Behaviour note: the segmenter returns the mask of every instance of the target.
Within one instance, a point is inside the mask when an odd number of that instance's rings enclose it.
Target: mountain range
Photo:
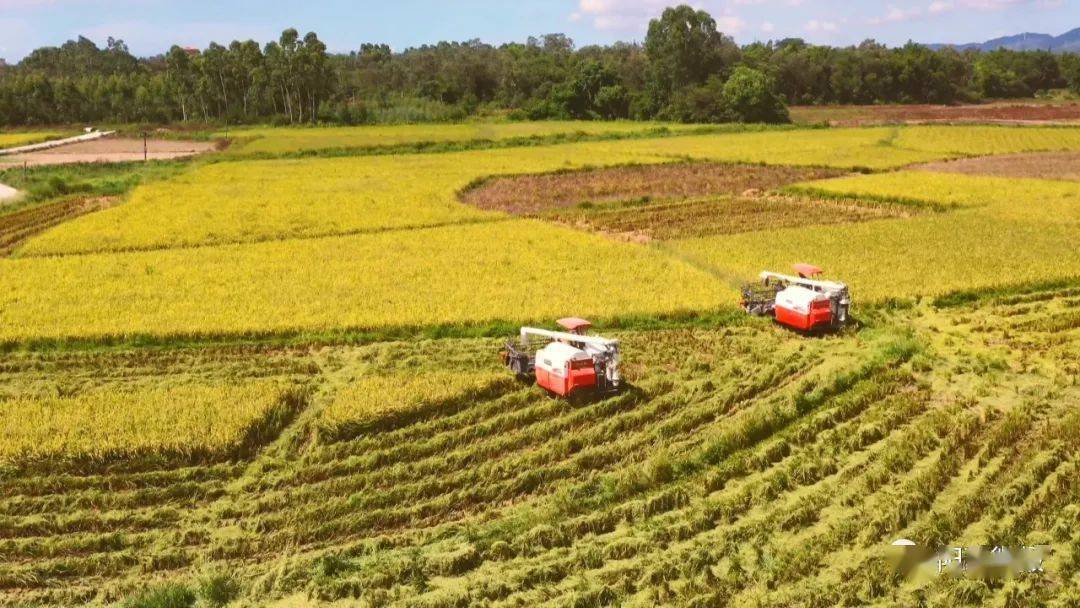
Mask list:
[[[1003,48],[1011,50],[1047,50],[1058,53],[1072,52],[1080,54],[1080,27],[1058,36],[1036,33],[1023,33],[1011,36],[997,38],[981,43],[953,44],[936,44],[928,45],[934,48],[954,47],[959,50],[965,50],[972,49],[984,51],[991,51]]]

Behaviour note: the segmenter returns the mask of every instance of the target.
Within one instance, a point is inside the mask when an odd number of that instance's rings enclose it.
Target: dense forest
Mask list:
[[[263,46],[251,40],[197,50],[172,47],[165,55],[136,59],[121,40],[110,39],[104,49],[85,38],[35,50],[15,66],[0,65],[0,126],[96,122],[333,123],[353,124],[461,119],[476,113],[506,112],[514,118],[651,119],[702,122],[784,122],[789,104],[953,103],[992,98],[1028,98],[1043,90],[1068,87],[1080,93],[1080,57],[1074,54],[1001,50],[992,52],[936,50],[912,43],[893,49],[869,40],[847,49],[812,45],[796,38],[737,46],[706,12],[679,5],[651,21],[644,42],[578,47],[563,34],[550,34],[521,43],[494,46],[477,41],[437,43],[396,52],[385,44],[364,44],[350,54],[332,54],[314,32],[302,37],[293,28]]]

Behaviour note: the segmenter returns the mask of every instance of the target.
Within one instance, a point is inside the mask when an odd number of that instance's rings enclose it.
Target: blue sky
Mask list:
[[[286,27],[316,31],[333,51],[349,51],[366,42],[387,42],[397,49],[428,42],[476,38],[495,43],[523,40],[530,35],[564,31],[580,45],[642,39],[648,20],[674,1],[659,0],[310,0],[306,2],[275,0],[0,0],[0,57],[15,62],[37,46],[58,44],[82,34],[100,43],[111,35],[125,40],[136,54],[149,55],[164,51],[173,43],[203,47],[209,42],[253,38],[262,42],[275,37]],[[845,45],[872,38],[892,45],[912,39],[923,42],[970,42],[1026,31],[1060,34],[1080,25],[1080,0],[896,0],[880,2],[845,0],[697,0],[689,3],[712,13],[722,29],[741,43],[795,36],[814,42]]]

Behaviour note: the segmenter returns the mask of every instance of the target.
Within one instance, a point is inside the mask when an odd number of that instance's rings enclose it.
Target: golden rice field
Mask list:
[[[877,170],[891,169],[929,160],[981,154],[1001,154],[1031,151],[1080,149],[1080,128],[1040,128],[913,126],[842,129],[813,129],[704,135],[613,143],[620,150],[647,150],[658,155],[723,161],[794,165],[810,165]]]
[[[343,237],[131,253],[12,259],[0,263],[1,340],[11,342],[39,339],[103,338],[120,339],[142,336],[194,337],[359,330],[536,320],[576,313],[602,318],[713,309],[728,302],[734,291],[707,273],[658,251],[532,220],[503,221]]]
[[[354,156],[244,161],[226,153],[166,181],[141,185],[120,205],[58,224],[0,262],[0,605],[166,607],[602,607],[1043,606],[1080,606],[1080,457],[1080,184],[903,170],[912,163],[970,155],[1080,149],[1080,129],[953,127],[774,130],[621,139],[423,154],[369,154],[366,148],[422,142],[543,136],[578,124],[525,124],[379,128],[266,130],[248,143],[269,155],[348,147]],[[752,182],[719,196],[665,201],[638,191],[620,201],[616,183],[602,203],[570,200],[556,212],[525,219],[460,203],[457,192],[485,177],[689,160],[833,166],[874,172],[758,190]],[[547,327],[569,314],[592,319],[600,334],[620,339],[625,390],[612,397],[559,400],[499,367],[498,351],[522,323]],[[783,271],[804,260],[851,284],[856,325],[840,333],[812,338],[737,311],[738,286],[764,269]],[[889,565],[888,546],[899,537],[925,545],[1046,544],[1053,548],[1042,573],[1001,581],[948,577],[903,580]],[[596,123],[579,127],[621,131],[655,126]],[[627,238],[623,230],[653,235],[656,240]]]
[[[573,312],[605,318],[716,309],[731,306],[737,285],[765,268],[786,269],[797,260],[818,260],[853,285],[863,302],[1075,277],[1080,270],[1077,249],[1075,186],[1070,183],[949,176],[918,172],[848,177],[806,186],[831,193],[930,201],[944,208],[943,212],[863,223],[791,228],[676,241],[659,248],[612,242],[538,222],[523,222],[458,203],[454,192],[481,176],[631,162],[663,162],[679,143],[684,156],[755,160],[780,147],[812,164],[838,162],[838,153],[860,158],[863,145],[885,156],[896,151],[878,141],[898,128],[745,133],[417,155],[216,163],[178,178],[138,189],[127,204],[71,221],[30,240],[13,258],[0,262],[0,339],[9,342],[46,339],[251,335],[473,324],[541,319]],[[1070,145],[1077,129],[1033,129],[1031,135],[998,141],[1002,150]],[[953,127],[916,127],[927,135],[951,133],[960,148],[979,140]],[[142,253],[109,254],[104,250],[161,249]],[[47,259],[33,256],[95,252]],[[800,142],[816,138],[818,145],[803,148]]]
[[[950,155],[966,156],[1004,154],[1025,151],[1045,151],[1076,150],[1080,135],[1075,127],[1064,128],[1052,127],[1043,129],[1023,127],[991,126],[966,126],[932,125],[898,129],[892,143],[899,148]]]
[[[667,123],[576,121],[547,121],[543,122],[523,122],[397,125],[392,126],[322,127],[284,127],[240,128],[229,131],[230,136],[246,140],[229,151],[234,155],[257,154],[283,154],[321,150],[340,150],[455,142],[495,141],[565,135],[623,135],[662,130],[674,132],[697,129],[701,126]]]
[[[264,434],[276,432],[298,405],[296,395],[273,383],[263,382],[243,385],[201,386],[197,385],[135,390],[98,390],[69,397],[29,396],[0,401],[0,467],[45,461],[107,464],[110,460],[159,457],[206,460],[234,455],[240,448],[249,447]]]
[[[953,291],[1070,279],[1080,276],[1080,248],[1069,246],[1080,238],[1080,183],[964,176],[915,172],[900,172],[827,180],[806,185],[812,191],[852,197],[864,196],[906,199],[958,207],[941,212],[921,214],[915,217],[836,226],[803,227],[676,241],[667,245],[680,254],[727,276],[752,276],[758,267],[789,267],[793,260],[810,259],[827,260],[830,272],[848,282],[864,301],[943,294]]]
[[[942,152],[914,151],[881,143],[896,135],[896,128],[759,132],[595,142],[504,150],[486,150],[451,153],[223,163],[200,167],[187,175],[137,189],[127,204],[69,222],[30,241],[17,255],[33,255],[159,248],[345,234],[495,219],[498,215],[482,213],[457,201],[456,192],[475,180],[492,175],[531,173],[629,163],[655,163],[686,159],[834,166],[888,168],[953,156]],[[1043,128],[1021,138],[1001,138],[1000,153],[1066,147],[1080,148],[1080,136],[1075,129]],[[976,146],[982,141],[952,127],[911,127],[930,137],[941,130],[954,136],[957,148]],[[1016,129],[998,127],[1008,134]]]
[[[137,189],[127,204],[88,217],[82,222],[70,222],[31,241],[19,254],[33,255],[162,248],[348,234],[502,219],[503,215],[484,212],[458,202],[455,192],[484,175],[577,168],[591,163],[658,162],[656,155],[643,158],[635,152],[592,155],[576,145],[528,148],[511,151],[476,151],[457,153],[218,163],[201,167],[181,177]]]
[[[33,132],[0,132],[0,149],[32,144],[58,138],[64,135],[64,133],[55,131],[37,131]]]
[[[319,422],[320,434],[326,438],[339,439],[379,430],[389,430],[416,422],[424,418],[446,415],[454,407],[461,407],[488,394],[496,394],[513,388],[514,380],[502,371],[479,373],[471,370],[464,372],[460,370],[438,370],[433,372],[401,373],[363,377],[338,390],[333,400],[322,411]]]
[[[281,349],[264,344],[7,352],[1,372],[7,385],[73,380],[95,373],[117,395],[125,383],[152,384],[181,373],[285,379],[304,369],[312,397],[274,439],[243,457],[203,464],[114,459],[106,469],[83,471],[57,463],[29,474],[0,467],[0,603],[7,605],[163,605],[219,605],[229,601],[251,606],[649,606],[756,605],[768,607],[1037,604],[1057,608],[1076,605],[1078,484],[1077,325],[1068,326],[1080,292],[1074,287],[989,297],[953,308],[930,306],[875,312],[866,330],[814,341],[762,324],[615,332],[623,343],[629,392],[609,399],[570,403],[504,377],[486,385],[498,339],[449,339]],[[1035,543],[1055,547],[1040,576],[999,582],[947,577],[903,582],[887,561],[888,544],[900,536],[926,544]],[[369,422],[340,435],[320,434],[328,417]],[[134,429],[158,424],[139,415]]]

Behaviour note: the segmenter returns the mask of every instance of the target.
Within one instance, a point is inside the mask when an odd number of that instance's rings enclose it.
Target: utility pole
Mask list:
[[[144,162],[148,162],[148,147],[147,138],[148,136],[146,131],[142,132],[144,147]]]

